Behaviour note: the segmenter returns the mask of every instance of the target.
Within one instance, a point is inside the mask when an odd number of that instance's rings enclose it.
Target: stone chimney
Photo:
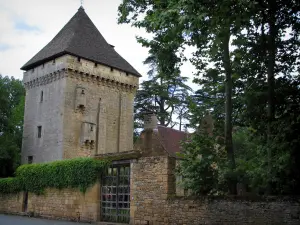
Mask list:
[[[152,130],[157,129],[157,123],[158,121],[156,115],[153,113],[148,113],[144,115],[144,128],[145,132],[147,130]]]
[[[214,121],[211,114],[209,113],[211,112],[206,112],[206,113],[201,122],[200,128],[201,132],[205,133],[209,136],[211,137],[213,136],[214,122]]]
[[[153,113],[146,113],[144,116],[144,129],[142,132],[141,137],[143,141],[143,151],[148,154],[152,152],[153,138],[153,132],[157,131],[157,118],[155,114]]]

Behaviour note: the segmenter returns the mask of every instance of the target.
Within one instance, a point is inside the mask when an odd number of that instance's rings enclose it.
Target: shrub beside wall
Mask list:
[[[59,189],[68,188],[79,188],[83,192],[85,192],[87,188],[95,184],[102,172],[104,172],[110,162],[106,160],[98,160],[90,158],[78,158],[76,159],[64,160],[47,163],[35,164],[27,164],[19,167],[16,172],[16,177],[12,178],[6,178],[0,179],[0,193],[16,193],[22,191],[26,191],[41,194],[45,188],[55,188]]]
[[[0,193],[8,194],[13,193],[17,193],[21,191],[22,191],[22,185],[20,184],[20,180],[17,178],[12,178],[8,177],[10,178],[1,178],[0,181]]]

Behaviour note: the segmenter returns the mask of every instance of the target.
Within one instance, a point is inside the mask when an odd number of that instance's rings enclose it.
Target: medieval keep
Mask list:
[[[184,158],[180,157],[181,143],[189,140],[192,134],[159,125],[155,115],[151,113],[145,114],[143,131],[133,147],[133,99],[137,88],[140,75],[129,63],[125,61],[103,37],[82,8],[81,6],[78,11],[54,38],[51,42],[47,45],[21,68],[25,70],[23,79],[26,90],[26,95],[22,157],[22,163],[38,163],[78,157],[92,157],[96,159],[110,159],[111,163],[104,173],[100,174],[96,182],[83,193],[79,188],[60,188],[46,187],[42,194],[26,191],[0,192],[0,213],[6,213],[94,223],[106,225],[124,224],[137,225],[200,225],[234,224],[245,225],[286,224],[299,225],[299,200],[269,199],[241,200],[243,199],[204,197],[196,198],[180,185],[185,178],[175,173],[175,168]],[[199,131],[211,134],[213,130],[213,122],[210,114],[203,118]],[[8,188],[12,186],[18,177],[7,179]]]
[[[26,90],[26,96],[22,153],[22,163],[34,162],[38,163],[84,156],[93,156],[98,154],[115,153],[133,150],[133,102],[140,75],[132,66],[115,51],[113,46],[106,41],[81,6],[71,19],[50,42],[20,69],[25,70],[23,80]]]

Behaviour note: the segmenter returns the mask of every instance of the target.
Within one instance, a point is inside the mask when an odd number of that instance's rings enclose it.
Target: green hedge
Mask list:
[[[43,193],[45,188],[55,188],[59,189],[66,188],[79,188],[83,193],[89,187],[96,183],[99,178],[101,174],[109,164],[109,162],[105,160],[98,160],[90,158],[79,158],[75,159],[65,160],[47,163],[35,164],[26,164],[21,166],[17,169],[15,178],[10,178],[0,179],[0,192],[5,193],[14,193],[20,191],[27,191],[39,194]]]
[[[0,193],[4,193],[6,194],[13,193],[17,193],[21,191],[22,191],[22,186],[19,179],[14,177],[15,178],[10,177],[8,178],[1,178],[0,181]]]

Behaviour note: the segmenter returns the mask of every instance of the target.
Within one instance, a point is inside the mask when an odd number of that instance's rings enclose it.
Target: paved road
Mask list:
[[[19,216],[5,215],[0,214],[0,225],[85,225],[89,223],[80,223],[64,221],[51,220],[45,219],[35,218],[31,218],[23,216]]]

